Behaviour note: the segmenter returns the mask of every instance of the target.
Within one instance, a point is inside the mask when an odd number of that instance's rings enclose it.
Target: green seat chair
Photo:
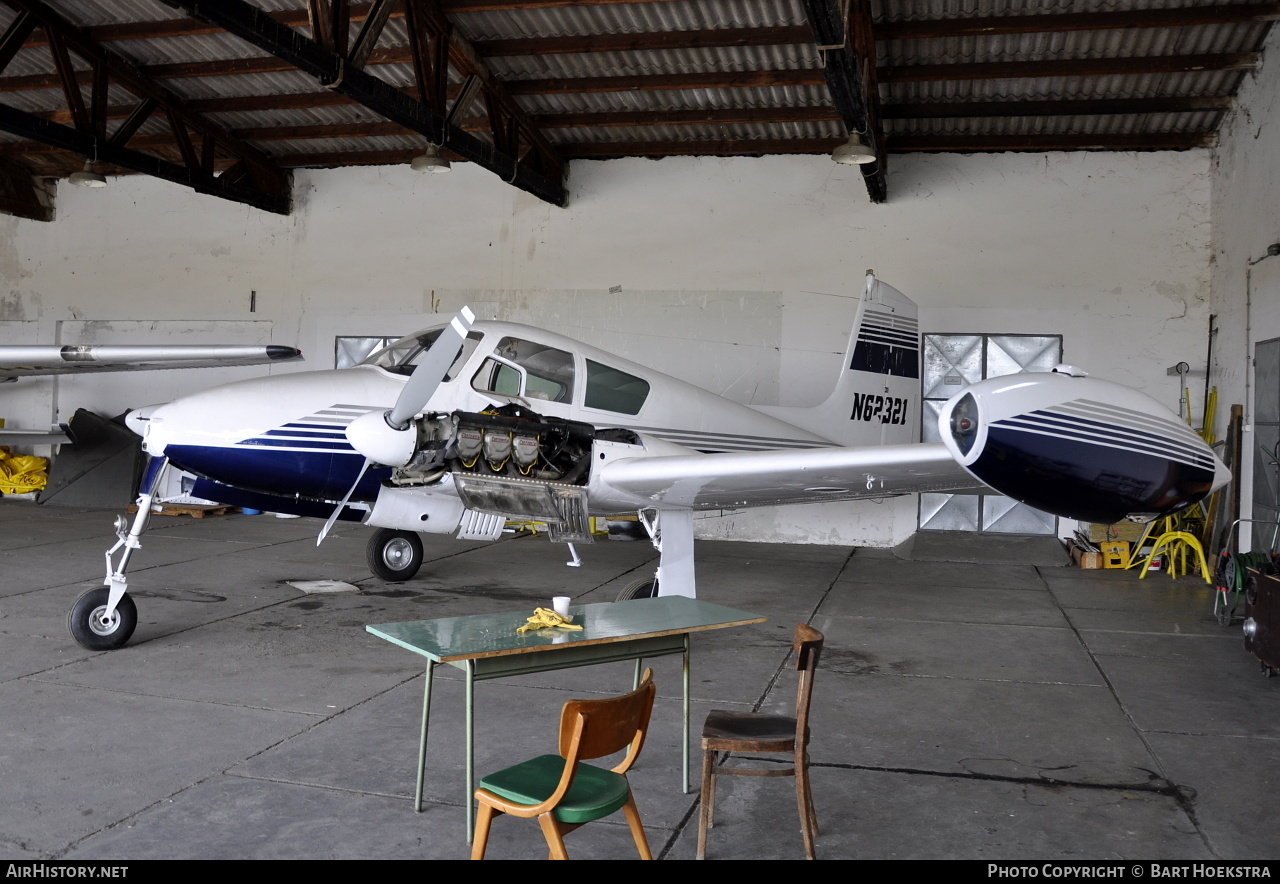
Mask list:
[[[474,796],[480,804],[471,859],[484,859],[492,817],[503,813],[522,818],[538,818],[552,859],[568,859],[562,836],[584,824],[623,809],[641,859],[653,859],[626,775],[636,760],[644,743],[656,691],[650,670],[646,670],[638,688],[623,696],[594,700],[569,700],[562,709],[559,736],[559,754],[543,755],[484,777]],[[608,770],[583,761],[617,754],[626,748],[627,753],[618,765]]]

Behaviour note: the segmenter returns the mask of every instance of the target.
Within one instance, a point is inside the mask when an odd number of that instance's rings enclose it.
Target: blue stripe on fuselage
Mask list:
[[[320,450],[284,450],[268,447],[225,447],[182,445],[169,445],[164,452],[174,464],[187,471],[219,483],[262,493],[301,497],[316,500],[340,500],[351,486],[364,463],[364,458],[347,447],[347,452]],[[390,475],[389,468],[371,468],[361,480],[351,499],[369,502],[376,498],[380,481]]]
[[[290,433],[294,438],[290,439],[266,438],[259,437],[242,440],[238,445],[268,447],[328,449],[338,451],[353,452],[354,448],[346,441],[326,441],[297,438],[306,434],[298,434]]]

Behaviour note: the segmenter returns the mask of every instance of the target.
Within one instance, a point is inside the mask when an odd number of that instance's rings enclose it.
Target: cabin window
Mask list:
[[[440,336],[445,327],[442,326],[402,338],[364,359],[360,364],[375,366],[399,375],[410,375],[428,350]],[[475,350],[483,336],[478,332],[470,332],[464,340],[461,352],[451,365],[445,376],[446,381],[452,381],[457,372]]]
[[[474,389],[506,395],[517,395],[533,400],[567,403],[572,400],[574,383],[574,362],[572,353],[514,337],[504,337],[497,345],[494,355],[518,366],[524,371],[523,389],[519,372],[497,359],[487,359],[473,381]]]
[[[490,358],[485,361],[473,380],[473,388],[481,391],[497,393],[508,396],[517,396],[521,395],[522,380],[520,371],[512,366],[494,359]]]
[[[643,379],[617,369],[586,359],[587,377],[585,400],[586,407],[630,415],[638,414],[646,400],[651,386]]]
[[[345,369],[364,362],[373,354],[382,350],[398,339],[394,337],[380,336],[335,336],[335,351],[334,368],[339,369]]]

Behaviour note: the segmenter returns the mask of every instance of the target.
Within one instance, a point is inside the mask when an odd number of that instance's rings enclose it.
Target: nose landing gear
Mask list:
[[[108,612],[109,588],[104,586],[90,590],[80,596],[69,611],[67,621],[69,631],[76,642],[87,649],[97,651],[114,650],[124,645],[132,635],[137,623],[137,612],[135,603],[129,595],[122,596],[113,611]]]
[[[155,457],[148,463],[137,504],[138,510],[131,523],[125,516],[116,517],[115,528],[118,541],[105,553],[106,573],[103,586],[83,593],[68,612],[68,628],[73,639],[84,648],[94,651],[113,650],[123,646],[132,635],[137,623],[136,605],[127,592],[127,579],[125,572],[133,552],[141,547],[140,538],[147,528],[154,492],[168,465],[167,457]],[[112,555],[123,548],[118,563],[113,563]]]

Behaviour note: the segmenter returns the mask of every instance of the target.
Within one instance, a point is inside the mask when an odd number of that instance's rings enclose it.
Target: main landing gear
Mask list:
[[[416,575],[424,560],[423,544],[417,533],[384,528],[375,532],[368,542],[366,553],[368,566],[374,575],[387,582],[404,582]]]
[[[68,613],[68,627],[74,641],[91,651],[113,650],[122,647],[132,635],[137,623],[136,603],[126,594],[127,580],[125,572],[133,551],[140,548],[140,538],[148,525],[154,491],[168,464],[167,458],[159,457],[149,461],[141,486],[137,512],[131,523],[124,515],[116,518],[115,527],[118,540],[105,554],[106,570],[104,586],[90,590],[79,597]],[[123,548],[118,563],[113,563],[111,556]]]

